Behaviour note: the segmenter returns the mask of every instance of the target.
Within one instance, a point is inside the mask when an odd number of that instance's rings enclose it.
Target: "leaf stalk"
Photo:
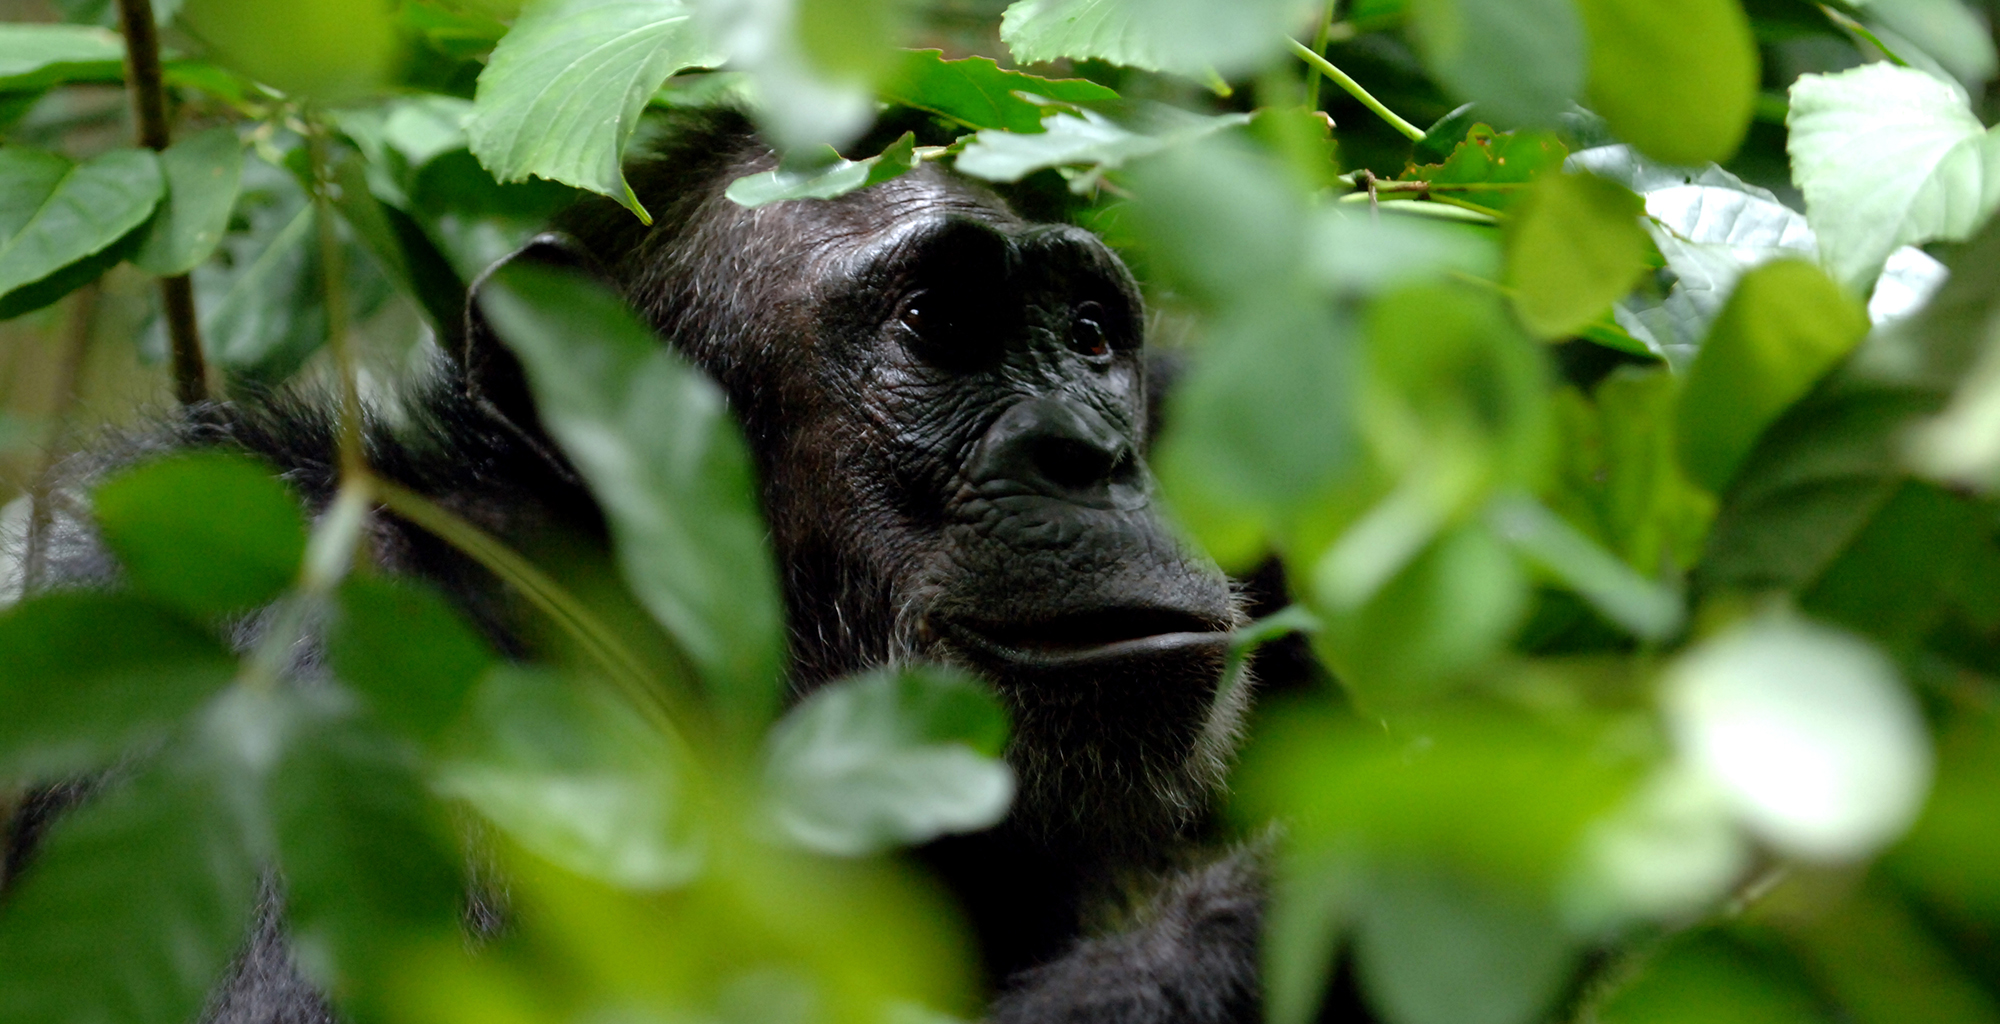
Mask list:
[[[1426,136],[1424,131],[1391,111],[1356,81],[1320,54],[1293,39],[1287,39],[1291,50],[1309,65],[1334,82],[1391,126],[1413,141],[1420,141]]]

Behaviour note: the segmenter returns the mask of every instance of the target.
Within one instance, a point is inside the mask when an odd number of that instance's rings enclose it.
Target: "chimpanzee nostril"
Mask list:
[[[966,477],[976,486],[995,484],[1009,485],[1079,504],[1103,507],[1136,508],[1146,504],[1148,481],[1132,440],[1087,406],[1069,399],[1037,398],[1019,402],[1000,416],[977,446],[967,466]]]

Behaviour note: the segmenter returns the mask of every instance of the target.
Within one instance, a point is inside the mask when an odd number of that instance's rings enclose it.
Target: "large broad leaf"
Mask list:
[[[1175,0],[1150,4],[1135,0],[1017,0],[1003,13],[1000,32],[1017,62],[1034,64],[1064,59],[1099,59],[1148,70],[1176,72],[1196,76],[1246,70],[1281,48],[1288,32],[1294,30],[1302,5],[1291,0]]]
[[[20,1024],[71,1024],[80,1020],[180,1024],[194,1020],[241,949],[252,917],[259,868],[225,794],[229,767],[176,748],[173,762],[153,769],[60,821],[0,913],[1,1019]]]
[[[342,584],[338,597],[338,611],[328,638],[328,656],[337,679],[360,693],[379,719],[423,741],[436,740],[458,713],[475,684],[495,659],[481,638],[432,590],[368,576],[353,576]]]
[[[580,278],[512,265],[497,273],[480,303],[527,370],[543,423],[586,478],[608,516],[625,579],[648,610],[668,629],[698,667],[725,720],[746,731],[760,727],[776,709],[784,638],[776,575],[759,508],[749,454],[718,388],[674,354],[609,292]]]
[[[1894,249],[1906,244],[1968,237],[2000,202],[2000,141],[1973,116],[1962,88],[1918,71],[1879,62],[1833,75],[1803,75],[1792,88],[1788,126],[1794,181],[1802,191],[1827,267],[1841,283],[1862,290]]]
[[[292,945],[301,967],[352,1014],[355,1004],[376,1000],[383,982],[403,968],[403,957],[417,941],[455,938],[465,889],[437,806],[416,771],[416,765],[384,737],[335,716],[316,716],[291,736],[269,779],[268,797],[286,889],[285,912]]]
[[[160,276],[183,274],[208,257],[224,235],[237,196],[243,167],[243,147],[232,127],[217,127],[188,138],[168,148],[160,157],[166,187],[165,196],[132,260],[143,269]]]
[[[1922,316],[1898,326],[1902,329],[1887,340],[1902,342],[1881,361],[1886,368],[1898,369],[1917,378],[1913,383],[1952,396],[1941,414],[1923,424],[1909,440],[1909,461],[1918,471],[1943,480],[1991,491],[2000,481],[2000,439],[1994,425],[2000,418],[2000,309],[1996,309],[1996,257],[2000,257],[2000,222],[1989,224],[1956,262],[1953,277]]]
[[[77,80],[118,80],[123,74],[124,44],[118,34],[95,26],[9,23],[0,26],[0,92],[32,92],[61,82]]]
[[[1598,318],[1612,303],[1629,292],[1646,268],[1646,236],[1639,226],[1640,200],[1623,186],[1591,175],[1556,174],[1543,178],[1520,203],[1506,225],[1507,251],[1506,283],[1514,290],[1514,306],[1524,325],[1541,337],[1566,338]]]
[[[1043,119],[1043,131],[1031,135],[983,129],[961,152],[953,164],[961,173],[996,181],[1014,181],[1043,168],[1089,165],[1093,170],[1077,182],[1086,185],[1105,171],[1232,126],[1248,123],[1249,115],[1198,116],[1160,107],[1154,111],[1159,122],[1148,131],[1131,130],[1095,112],[1057,113]]]
[[[1650,0],[1580,0],[1590,51],[1589,105],[1605,118],[1612,132],[1648,155],[1671,164],[1688,165],[1725,160],[1735,152],[1750,124],[1759,78],[1758,54],[1749,23],[1736,0],[1681,0],[1669,5]]]
[[[1477,104],[1478,117],[1506,127],[1526,125],[1552,126],[1582,92],[1585,80],[1585,50],[1582,24],[1573,0],[1416,0],[1410,5],[1411,25],[1422,56],[1436,78],[1456,95]]]
[[[521,847],[570,871],[627,888],[653,891],[682,885],[701,871],[704,851],[691,823],[687,772],[659,734],[622,703],[587,683],[509,665],[492,670],[480,687],[454,751],[440,769],[438,787],[445,795],[465,800]]]
[[[1662,694],[1668,722],[1683,757],[1722,788],[1745,825],[1782,851],[1810,858],[1848,860],[1867,855],[1902,833],[1916,818],[1931,780],[1931,750],[1922,715],[1885,655],[1852,636],[1796,618],[1768,615],[1708,640],[1679,659],[1669,671]]]
[[[693,0],[704,29],[731,64],[749,74],[756,99],[752,107],[766,138],[788,152],[827,144],[839,148],[861,135],[874,118],[875,106],[870,85],[891,71],[896,58],[890,44],[900,35],[907,7],[892,0]]]
[[[112,245],[146,220],[160,199],[163,185],[158,158],[148,150],[114,150],[78,164],[56,154],[12,147],[0,149],[0,297],[29,285]]]
[[[1733,477],[1763,431],[1806,392],[1867,333],[1869,325],[1859,305],[1810,264],[1789,260],[1763,266],[1743,277],[1689,371],[1678,415],[1680,453],[1691,479],[1718,493]]]
[[[770,733],[766,771],[772,814],[785,835],[811,849],[837,855],[853,856],[991,826],[1005,814],[1014,793],[1013,772],[998,758],[1009,730],[1005,713],[985,686],[938,667],[913,667],[831,684],[814,693],[786,716]]]
[[[326,101],[348,100],[376,91],[393,79],[402,51],[395,8],[385,3],[342,0],[290,0],[279,5],[256,0],[184,0],[179,20],[212,49],[216,57],[249,77],[295,95]]]
[[[132,745],[162,735],[230,680],[237,668],[234,656],[213,636],[153,604],[131,596],[72,591],[30,599],[0,616],[0,705],[8,710],[0,719],[0,777],[51,778],[99,767]]]
[[[947,61],[937,49],[909,52],[893,78],[880,90],[884,99],[933,113],[974,129],[998,129],[1020,133],[1040,132],[1046,106],[1023,98],[1022,94],[1069,104],[1115,101],[1119,94],[1108,88],[1083,79],[1050,79],[1000,68],[994,60],[980,56]]]
[[[299,502],[267,465],[242,455],[209,452],[171,456],[128,471],[100,485],[93,494],[97,524],[135,589],[195,616],[218,616],[246,612],[277,598],[298,575],[305,545],[305,527]]]
[[[520,181],[532,175],[566,183],[615,198],[643,217],[647,216],[621,173],[622,154],[648,101],[670,75],[683,68],[716,65],[723,59],[694,28],[692,8],[671,0],[542,0],[528,6],[481,72],[473,117],[466,127],[473,152],[500,182]]]

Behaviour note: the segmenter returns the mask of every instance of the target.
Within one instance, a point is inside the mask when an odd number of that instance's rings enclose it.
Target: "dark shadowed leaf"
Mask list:
[[[837,158],[830,164],[802,170],[779,168],[737,179],[726,190],[727,197],[741,206],[753,208],[772,202],[794,199],[826,199],[895,179],[919,165],[913,133],[906,133],[876,156],[854,161]]]
[[[1040,132],[1042,118],[1048,112],[1045,105],[1022,98],[1021,93],[1065,103],[1076,104],[1115,101],[1119,95],[1109,88],[1083,79],[1050,79],[1000,68],[994,60],[981,56],[947,61],[939,50],[923,50],[905,54],[895,75],[879,90],[885,100],[935,113],[972,129],[998,129],[1020,133]]]
[[[243,455],[211,452],[170,456],[125,472],[100,485],[93,494],[97,523],[135,589],[194,616],[219,616],[246,612],[274,600],[297,576],[304,551],[305,525],[298,500],[267,465]]]
[[[1736,0],[1683,0],[1667,6],[1652,0],[1580,0],[1590,55],[1589,106],[1605,118],[1613,134],[1656,159],[1685,167],[1725,160],[1735,153],[1749,125],[1759,80],[1758,54],[1748,20]]]
[[[1636,977],[1596,1007],[1596,1019],[1604,1024],[1822,1024],[1827,1019],[1809,985],[1793,972],[1771,963],[1755,951],[1712,931],[1680,937],[1649,959]]]
[[[132,262],[151,273],[166,276],[184,273],[207,258],[221,240],[237,196],[243,165],[242,145],[232,127],[218,127],[186,138],[162,152],[160,160],[165,182],[165,195]]]
[[[724,719],[745,730],[757,729],[775,713],[784,642],[775,571],[760,514],[748,451],[717,386],[670,351],[607,290],[581,278],[511,264],[496,275],[481,304],[528,371],[542,420],[582,473],[608,514],[624,577],[644,605],[676,638],[699,669]]]
[[[473,117],[466,127],[472,151],[500,182],[520,181],[532,175],[566,183],[612,197],[645,216],[622,174],[620,160],[648,100],[677,69],[719,64],[723,56],[695,31],[692,7],[668,0],[544,0],[529,6],[495,50],[480,79]]]
[[[160,199],[163,185],[159,162],[153,152],[135,149],[114,150],[78,164],[54,153],[11,147],[0,150],[0,297],[38,281],[75,262],[107,248],[145,221]]]
[[[998,758],[1008,730],[1005,712],[986,687],[944,668],[917,666],[895,671],[886,670],[821,688],[791,712],[771,731],[766,768],[772,814],[785,835],[812,850],[851,857],[992,825],[1005,814],[1015,789],[1012,771]]]
[[[1864,311],[1841,288],[1809,263],[1783,259],[1744,274],[1688,373],[1677,418],[1682,462],[1693,481],[1719,493],[1735,474],[1763,431],[1856,345],[1870,328]]]
[[[153,604],[128,595],[87,592],[54,593],[26,601],[0,616],[0,708],[0,777],[49,778],[99,767],[135,743],[163,735],[192,709],[226,685],[237,669],[235,659],[213,636]]]
[[[325,717],[304,724],[291,738],[269,781],[269,801],[286,888],[285,912],[293,948],[303,970],[345,1007],[379,1001],[382,983],[402,966],[401,959],[418,941],[455,938],[464,890],[455,857],[444,844],[439,809],[415,771],[415,761],[384,736],[369,732],[352,721]]]
[[[0,985],[0,1018],[15,1024],[71,1024],[83,1020],[160,1024],[182,1024],[195,1019],[244,943],[252,917],[259,868],[225,796],[227,767],[213,757],[177,747],[168,763],[153,768],[61,820],[0,912],[0,959],[6,983]]]
[[[97,26],[11,23],[0,25],[0,92],[29,91],[68,81],[116,81],[123,77],[124,41],[115,33]]]
[[[449,760],[440,768],[439,792],[466,801],[521,847],[566,869],[626,888],[650,891],[681,886],[702,871],[704,850],[691,819],[687,771],[658,733],[620,702],[587,682],[513,666],[494,668],[483,681]]]
[[[343,582],[338,597],[339,612],[328,637],[328,655],[337,678],[360,693],[376,717],[425,743],[436,740],[456,715],[476,682],[494,660],[484,642],[436,592],[415,585],[357,574]]]

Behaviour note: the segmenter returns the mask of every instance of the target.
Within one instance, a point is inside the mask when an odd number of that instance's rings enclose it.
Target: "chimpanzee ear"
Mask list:
[[[602,268],[574,237],[557,231],[536,235],[522,247],[488,267],[468,286],[462,341],[455,355],[467,397],[479,408],[569,474],[567,463],[554,452],[540,426],[525,373],[517,358],[500,339],[480,309],[480,297],[488,281],[503,267],[522,262],[547,267],[581,271],[604,278]]]

